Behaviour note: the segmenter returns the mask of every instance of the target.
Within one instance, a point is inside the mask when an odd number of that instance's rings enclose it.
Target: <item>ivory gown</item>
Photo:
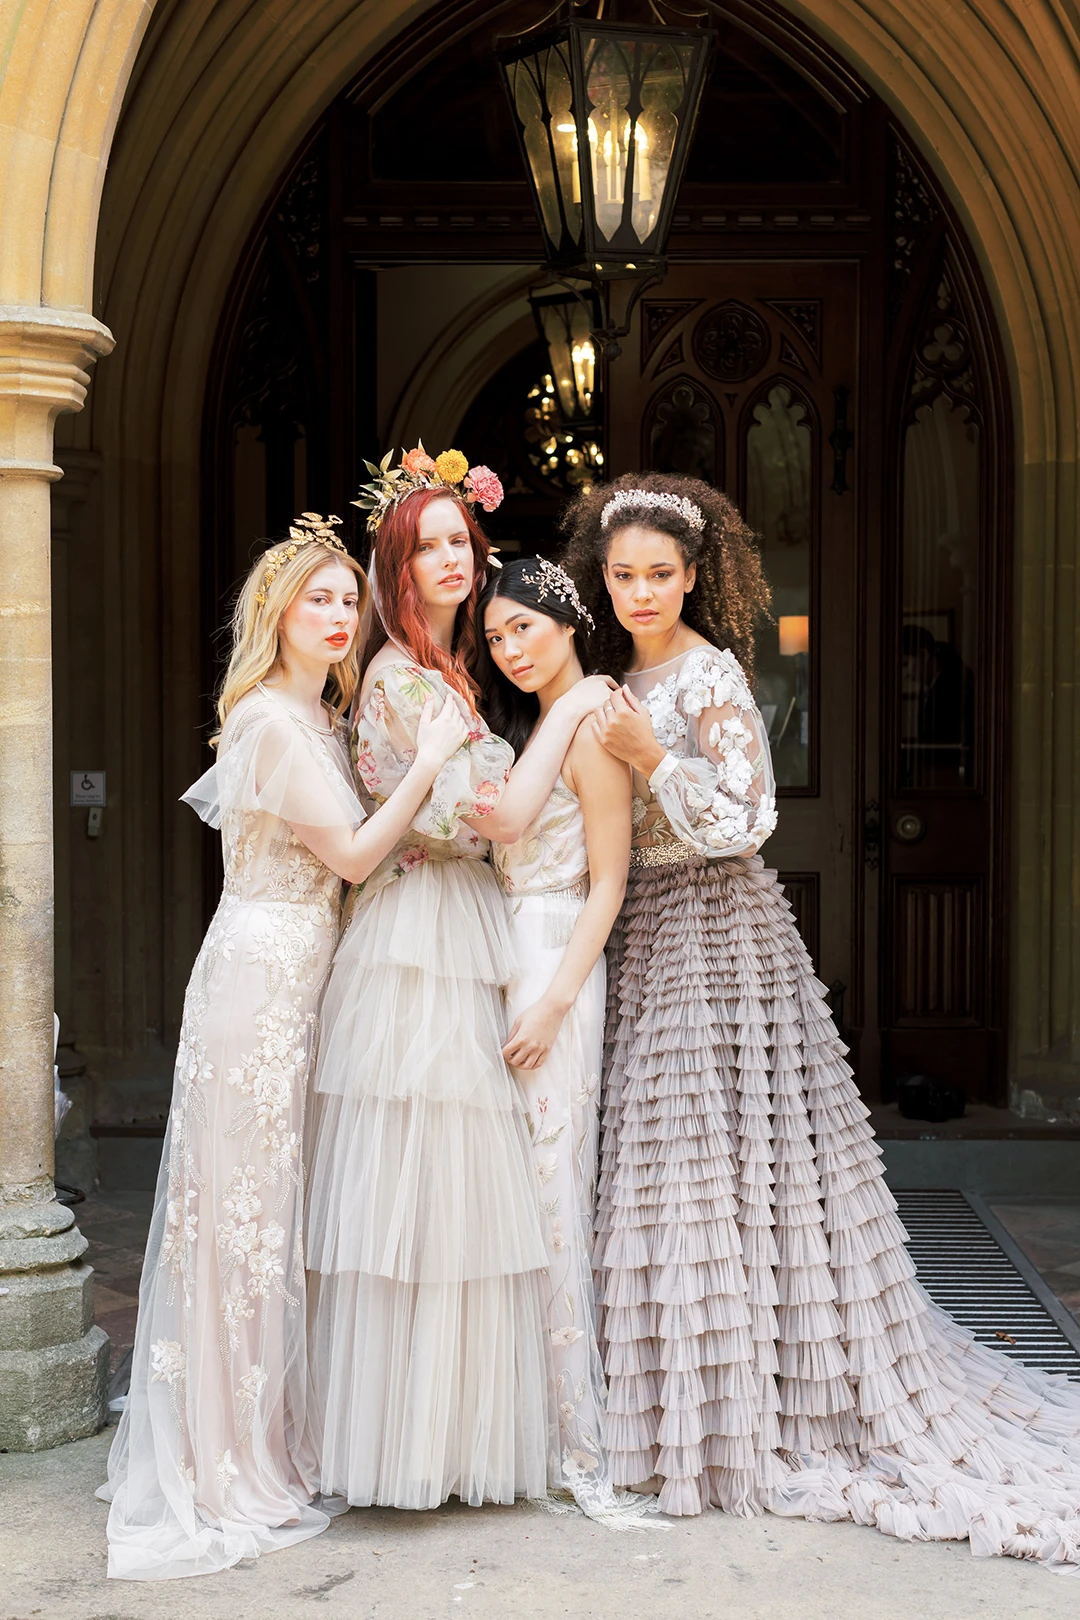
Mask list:
[[[741,668],[731,653],[701,646],[664,665],[626,676],[668,754],[647,783],[635,776],[635,835],[628,895],[611,940],[598,1247],[601,1341],[609,1382],[609,1436],[616,1485],[662,1477],[661,1508],[678,1515],[708,1507],[857,1521],[909,1539],[970,1539],[972,1553],[1032,1557],[1063,1573],[1080,1566],[1080,1387],[976,1345],[918,1285],[863,1105],[781,886],[755,853],[776,823],[767,739]]]
[[[227,718],[216,763],[183,797],[208,823],[221,828],[225,873],[222,897],[193,969],[185,1000],[172,1102],[143,1269],[129,1398],[109,1457],[109,1481],[98,1493],[110,1500],[108,1575],[128,1579],[160,1579],[208,1573],[316,1534],[328,1524],[327,1514],[313,1507],[314,1463],[306,1438],[305,1276],[301,1236],[303,1123],[308,1076],[317,1036],[319,1000],[339,931],[342,883],[297,839],[289,824],[358,826],[365,816],[353,788],[343,738],[309,727],[272,695],[257,689],[241,700]]]
[[[502,991],[515,970],[505,904],[487,857],[488,843],[462,821],[494,808],[508,778],[513,752],[478,719],[468,742],[443,769],[404,840],[350,899],[350,913],[327,988],[316,1080],[307,1223],[311,1298],[309,1343],[323,1489],[356,1504],[431,1509],[453,1494],[471,1504],[545,1495],[551,1418],[543,1286],[546,1263],[524,1107],[501,1053],[506,1030]],[[354,737],[358,774],[377,804],[389,797],[414,755],[419,717],[428,694],[447,691],[441,677],[393,648],[369,670]]]
[[[551,1487],[570,1491],[586,1515],[620,1528],[641,1518],[643,1500],[613,1490],[605,1440],[605,1382],[597,1344],[592,1258],[599,1129],[599,1092],[604,1030],[606,971],[601,955],[565,1018],[545,1063],[536,1070],[513,1070],[525,1102],[546,1250],[545,1306],[559,1424],[547,1469]],[[581,802],[560,777],[540,814],[515,845],[492,844],[492,863],[509,904],[512,938],[518,966],[506,994],[508,1026],[546,991],[557,971],[589,893],[589,866]]]

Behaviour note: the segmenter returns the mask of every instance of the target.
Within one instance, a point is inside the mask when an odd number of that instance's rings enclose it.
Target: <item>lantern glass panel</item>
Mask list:
[[[513,103],[522,127],[522,136],[546,235],[557,248],[563,247],[568,237],[575,243],[581,240],[581,203],[576,130],[572,109],[572,82],[566,41],[561,41],[507,65],[507,74]]]
[[[679,117],[688,98],[688,82],[695,56],[694,42],[635,37],[620,38],[607,33],[593,36],[586,46],[585,81],[590,110],[588,122],[595,214],[598,230],[611,243],[626,222],[640,244],[646,244],[657,228],[679,131]]]
[[[591,331],[590,309],[577,298],[534,301],[534,308],[548,352],[562,420],[567,425],[592,420],[595,390],[596,353]]]

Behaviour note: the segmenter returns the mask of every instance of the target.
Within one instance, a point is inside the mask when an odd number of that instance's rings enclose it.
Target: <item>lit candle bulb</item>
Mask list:
[[[581,201],[580,190],[580,179],[578,165],[578,146],[576,128],[573,123],[563,123],[556,126],[557,132],[570,137],[572,188],[572,202],[578,205]]]

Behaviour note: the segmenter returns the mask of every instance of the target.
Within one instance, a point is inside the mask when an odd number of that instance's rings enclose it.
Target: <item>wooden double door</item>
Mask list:
[[[951,355],[953,381],[966,328],[940,292],[890,390],[885,352],[866,331],[865,264],[832,261],[678,266],[637,306],[631,333],[606,377],[607,451],[612,474],[642,466],[703,478],[731,494],[758,534],[773,593],[773,621],[760,635],[754,684],[771,743],[780,796],[778,825],[764,856],[778,869],[868,1097],[889,1096],[900,1074],[919,1071],[960,1083],[971,1098],[996,1099],[1000,1068],[1002,1008],[994,999],[1005,944],[997,894],[1003,853],[993,774],[1001,758],[981,740],[999,724],[985,630],[996,590],[980,456],[987,456],[986,428],[970,398],[926,381],[938,350]]]

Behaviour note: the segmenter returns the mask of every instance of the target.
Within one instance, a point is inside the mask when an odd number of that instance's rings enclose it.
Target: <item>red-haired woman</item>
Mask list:
[[[470,714],[469,740],[441,771],[406,837],[351,898],[351,914],[337,953],[323,1006],[308,1203],[310,1357],[323,1490],[357,1504],[431,1509],[453,1494],[472,1504],[546,1494],[553,1433],[543,1276],[546,1259],[531,1150],[522,1102],[500,1051],[507,1037],[501,990],[514,973],[504,900],[487,856],[487,835],[513,843],[544,804],[579,722],[609,694],[602,677],[580,683],[558,702],[521,764],[476,714],[468,660],[474,638],[473,611],[488,566],[489,546],[472,515],[465,460],[450,451],[433,464],[421,451],[378,486],[373,551],[381,623],[369,637],[354,733],[355,760],[364,788],[378,805],[394,792],[410,767],[423,706],[432,694],[453,693]],[[489,497],[492,477],[479,468],[474,476]]]

